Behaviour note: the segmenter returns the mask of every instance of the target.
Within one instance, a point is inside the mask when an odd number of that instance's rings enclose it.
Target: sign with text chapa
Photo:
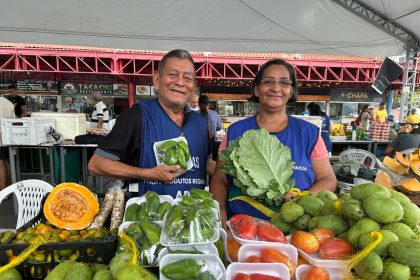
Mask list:
[[[374,102],[381,102],[387,99],[386,93],[381,95],[374,90],[369,90],[347,89],[330,89],[330,101],[337,102],[367,102],[365,103]]]
[[[103,95],[112,95],[113,93],[113,84],[109,83],[104,84],[102,83],[89,83],[69,82],[60,82],[60,93],[63,94],[87,94],[87,95],[91,94],[96,91],[97,91]]]

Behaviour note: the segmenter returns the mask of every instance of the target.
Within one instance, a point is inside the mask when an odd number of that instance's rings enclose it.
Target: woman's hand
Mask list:
[[[283,197],[283,201],[287,202],[288,201],[298,196],[298,194],[297,193],[289,192]]]

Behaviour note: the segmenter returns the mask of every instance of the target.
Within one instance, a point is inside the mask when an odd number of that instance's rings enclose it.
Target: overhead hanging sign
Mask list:
[[[367,102],[365,103],[374,102],[381,102],[385,100],[386,100],[387,96],[386,95],[382,95],[378,93],[374,90],[368,90],[346,89],[330,89],[330,100],[333,102]]]
[[[114,90],[113,88],[113,84],[109,83],[104,84],[100,83],[89,83],[69,82],[61,82],[60,85],[60,93],[65,94],[91,94],[96,91],[97,91],[103,95],[112,95]]]

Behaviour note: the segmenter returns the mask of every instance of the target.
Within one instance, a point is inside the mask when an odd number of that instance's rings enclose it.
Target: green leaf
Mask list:
[[[291,160],[291,154],[289,148],[281,143],[276,136],[270,134],[264,129],[258,130],[247,130],[239,141],[239,148],[237,149],[238,163],[235,163],[236,158],[233,160],[236,168],[239,166],[244,169],[255,184],[262,189],[270,189],[270,186],[275,186],[282,197],[290,188],[290,182],[289,180],[293,172],[292,166],[294,164]]]
[[[230,156],[236,168],[237,176],[237,178],[244,186],[249,187],[258,188],[258,187],[246,171],[239,163],[239,159],[237,155],[237,150],[238,152],[239,147],[235,147],[232,152]]]

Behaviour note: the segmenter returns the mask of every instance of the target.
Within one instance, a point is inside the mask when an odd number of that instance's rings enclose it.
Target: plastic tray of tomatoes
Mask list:
[[[59,252],[77,252],[78,257],[75,260],[88,263],[103,263],[108,264],[115,254],[117,240],[116,236],[108,235],[104,239],[98,240],[63,242],[46,243],[38,247],[36,252],[42,252],[42,258],[37,259],[35,254],[35,258],[28,258],[16,267],[21,274],[23,279],[44,279],[51,270],[62,261],[62,253],[60,256]],[[0,244],[0,266],[6,265],[13,258],[17,256],[25,250],[30,244],[26,243],[10,243],[8,244]],[[16,231],[18,233],[25,230],[30,227],[33,227],[40,223],[45,223],[46,221],[42,211],[43,207],[40,207],[41,211],[32,219]]]
[[[259,219],[248,215],[242,214],[238,214],[231,217],[227,223],[227,225],[230,229],[236,241],[241,244],[252,243],[273,242],[288,243],[286,238],[282,232],[269,222],[264,220]]]
[[[296,271],[296,280],[340,280],[345,279],[345,274],[344,276],[343,270],[338,269],[326,268],[310,265],[303,264],[303,265],[298,266],[297,270]]]
[[[247,263],[233,263],[228,266],[226,273],[226,280],[290,280],[289,272],[287,266],[281,263],[255,263],[251,264]]]

